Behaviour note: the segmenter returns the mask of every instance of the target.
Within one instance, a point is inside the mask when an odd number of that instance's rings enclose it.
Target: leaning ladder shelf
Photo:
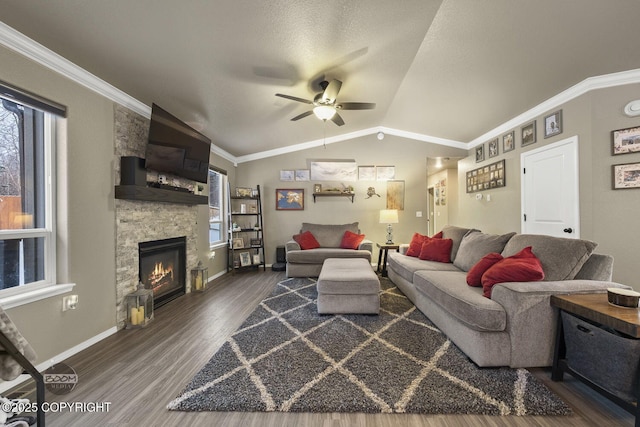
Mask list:
[[[258,185],[255,190],[251,190],[250,194],[246,193],[232,195],[228,187],[227,221],[228,237],[227,254],[227,271],[234,273],[262,267],[266,272],[266,262],[264,246],[264,230],[260,186]]]

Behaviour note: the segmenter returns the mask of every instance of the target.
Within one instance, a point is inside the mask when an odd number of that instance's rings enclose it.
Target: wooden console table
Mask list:
[[[567,313],[608,327],[634,338],[640,338],[640,309],[631,309],[609,305],[606,293],[591,294],[552,295],[550,299],[551,305]],[[626,401],[604,389],[599,385],[572,370],[568,365],[566,359],[566,351],[562,319],[559,313],[551,377],[553,381],[562,381],[563,373],[566,372],[585,383],[629,412],[635,415],[635,426],[640,427],[640,412],[638,408],[638,397],[640,397],[640,369],[638,369],[638,386],[635,391],[636,403]]]

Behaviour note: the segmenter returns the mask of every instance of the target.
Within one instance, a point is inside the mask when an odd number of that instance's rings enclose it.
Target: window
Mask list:
[[[55,116],[49,112],[30,107],[39,101],[33,98],[34,104],[19,102],[20,97],[7,95],[6,87],[0,85],[0,285],[0,295],[7,296],[55,283],[56,277],[55,272],[56,260],[55,245],[55,213],[53,179],[55,143]]]
[[[226,186],[226,172],[211,168],[209,170],[209,239],[210,247],[226,243],[225,240],[226,232],[224,219],[225,215]]]

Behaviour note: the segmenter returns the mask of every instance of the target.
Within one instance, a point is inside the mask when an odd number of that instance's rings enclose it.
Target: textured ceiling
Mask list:
[[[492,0],[417,0],[271,1],[227,0],[122,0],[100,1],[65,0],[31,1],[0,0],[3,22],[144,103],[156,103],[183,120],[196,124],[217,146],[237,157],[381,126],[460,142],[470,141],[588,77],[640,68],[635,29],[640,15],[639,0],[538,0],[534,1]],[[273,96],[278,92],[312,100],[323,78],[343,80],[338,101],[376,102],[376,110],[340,112],[347,125],[339,127],[310,116],[294,123],[288,119],[309,109],[307,105]]]

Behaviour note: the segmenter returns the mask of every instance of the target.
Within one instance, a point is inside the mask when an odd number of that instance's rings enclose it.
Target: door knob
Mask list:
[[[573,229],[571,228],[565,228],[563,231],[566,233],[572,233],[573,231]]]

